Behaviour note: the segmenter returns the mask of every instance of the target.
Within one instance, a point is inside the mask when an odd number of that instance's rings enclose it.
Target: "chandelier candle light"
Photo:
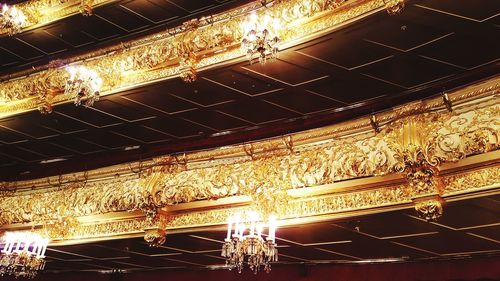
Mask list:
[[[278,261],[278,255],[277,246],[275,242],[275,235],[277,227],[277,222],[275,216],[270,216],[268,224],[268,234],[265,239],[262,237],[263,233],[264,225],[259,221],[259,217],[257,213],[251,212],[248,216],[250,227],[247,234],[245,234],[246,226],[241,220],[241,216],[238,214],[229,218],[228,222],[227,235],[222,250],[221,256],[226,257],[226,264],[230,270],[236,268],[240,274],[245,263],[248,264],[249,268],[256,273],[263,267],[268,274],[272,268],[270,263]]]
[[[95,101],[99,101],[99,92],[103,82],[99,75],[95,70],[89,69],[84,66],[77,66],[75,67],[71,66],[67,68],[70,77],[67,81],[65,88],[65,94],[70,95],[75,97],[74,103],[77,106],[81,105],[83,99],[85,102],[85,106],[89,107],[93,105]]]
[[[7,275],[12,275],[16,277],[21,277],[34,278],[38,272],[44,269],[45,263],[45,253],[49,241],[37,234],[29,232],[6,232],[2,240],[5,243],[1,252],[0,253],[0,276]]]
[[[15,7],[11,7],[5,4],[4,3],[0,11],[0,28],[9,30],[9,34],[12,35],[20,32],[26,21],[26,17],[23,12],[19,10]]]
[[[252,13],[249,18],[249,20],[243,23],[243,37],[241,47],[245,51],[251,64],[255,54],[259,56],[259,63],[265,63],[267,58],[268,53],[272,58],[276,58],[279,50],[280,38],[277,36],[281,26],[278,18],[274,19],[267,14],[260,21],[256,13]]]

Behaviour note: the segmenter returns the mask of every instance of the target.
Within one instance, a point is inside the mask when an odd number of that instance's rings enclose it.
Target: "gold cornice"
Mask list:
[[[406,184],[391,183],[391,179],[385,179],[384,184],[362,190],[351,189],[348,191],[336,188],[337,183],[316,187],[304,188],[310,195],[293,199],[279,215],[281,226],[287,226],[324,221],[397,210],[413,208],[412,198],[413,192],[411,187]],[[74,236],[69,239],[54,239],[51,245],[63,245],[119,238],[143,236],[146,230],[157,227],[158,222],[149,220],[139,212],[125,213],[124,212],[78,218],[83,222],[74,232]],[[242,198],[237,205],[218,204],[218,200],[214,201],[204,201],[197,203],[207,205],[201,209],[191,202],[165,208],[165,213],[168,217],[165,227],[168,233],[177,233],[202,230],[221,230],[226,223],[228,217],[236,212],[243,213],[254,210],[248,200]],[[460,188],[460,194],[453,192],[447,192],[443,193],[443,199],[453,201],[474,198],[479,191],[486,192],[490,195],[499,194],[500,175],[498,166],[494,167],[484,167],[477,170],[458,173],[454,176],[461,182],[465,181],[473,183],[472,185],[465,185]],[[0,229],[25,229],[30,226],[20,224],[6,225]],[[331,192],[315,196],[315,188],[322,188]],[[450,177],[446,176],[442,180],[449,181]],[[488,176],[477,177],[477,173]],[[358,184],[353,181],[352,186]],[[497,185],[491,185],[493,181]],[[37,230],[43,232],[43,229]]]
[[[81,237],[85,232],[109,235],[111,230],[120,233],[129,226],[136,235],[141,227],[153,228],[158,213],[166,212],[169,218],[168,227],[172,229],[204,226],[202,218],[215,224],[232,208],[258,208],[261,212],[282,214],[283,218],[318,218],[333,215],[407,207],[413,204],[429,219],[437,219],[441,213],[443,200],[498,190],[500,182],[499,156],[500,150],[500,105],[497,101],[496,90],[488,85],[496,84],[496,78],[449,94],[453,101],[452,112],[436,99],[423,101],[378,114],[385,123],[380,123],[378,133],[373,129],[368,116],[341,124],[262,141],[182,155],[161,156],[144,163],[129,163],[82,173],[20,182],[8,182],[1,185],[0,223],[8,227],[20,222],[38,225],[57,225],[58,221],[75,227],[69,237]],[[121,213],[118,220],[106,215],[124,211],[133,212],[134,220]],[[93,223],[80,219],[89,216],[97,219]],[[482,94],[471,100],[470,91]],[[388,122],[386,116],[399,117]],[[457,97],[467,97],[459,103]],[[75,226],[79,222],[84,228]]]
[[[376,134],[371,126],[369,117],[363,117],[333,125],[290,134],[286,136],[243,144],[222,147],[203,151],[158,157],[153,159],[116,165],[98,169],[31,180],[0,183],[0,190],[24,190],[28,192],[34,188],[41,190],[84,180],[88,182],[111,180],[119,176],[128,179],[136,179],[140,173],[156,166],[186,166],[192,168],[212,166],[233,161],[248,160],[250,151],[256,155],[265,155],[276,150],[281,151],[287,151],[291,148],[297,152],[313,147],[331,146],[336,140],[349,139],[365,139]],[[437,97],[403,105],[394,109],[376,114],[379,128],[385,128],[392,123],[412,115],[418,115],[427,112],[434,112],[447,116],[452,116],[458,113],[463,113],[497,105],[500,77],[495,77],[449,93],[448,94],[454,106],[454,113],[447,112],[442,97]],[[446,165],[454,165],[451,163],[442,163]]]
[[[293,198],[279,216],[281,225],[286,226],[323,221],[410,208],[413,207],[413,191],[411,187],[390,175],[376,178],[367,178],[305,188],[294,194]],[[165,227],[169,233],[176,233],[203,230],[221,229],[226,223],[228,216],[236,212],[247,212],[253,210],[250,198],[241,196],[221,199],[178,204],[164,209],[164,214],[168,216]],[[146,230],[158,227],[158,222],[147,219],[142,212],[116,212],[105,214],[79,217],[80,224],[74,232],[73,236],[65,239],[55,238],[50,245],[64,245],[122,238],[139,237],[143,236]],[[465,159],[454,164],[463,167],[461,171],[440,176],[439,180],[446,183],[447,187],[441,197],[447,201],[463,200],[479,196],[500,194],[500,167],[497,165],[480,167],[472,170],[468,170],[470,163]],[[31,228],[31,224],[9,224],[0,228],[13,230]],[[43,229],[35,228],[36,231],[44,232]],[[356,189],[357,185],[365,188]]]
[[[118,0],[61,0],[57,1],[51,0],[31,0],[19,4],[13,5],[17,9],[23,12],[27,19],[22,28],[22,32],[28,31],[40,27],[76,14],[87,13],[93,8],[112,3]],[[0,36],[6,36],[11,31],[6,28],[0,28]]]
[[[142,85],[182,75],[194,67],[199,71],[242,58],[244,54],[239,48],[241,37],[241,24],[246,18],[249,11],[255,10],[259,13],[271,13],[282,19],[285,26],[282,36],[283,48],[287,48],[324,33],[368,14],[379,10],[384,7],[384,0],[314,0],[310,3],[297,0],[288,0],[275,2],[264,10],[260,0],[241,7],[216,15],[188,22],[178,27],[141,39],[121,44],[62,61],[56,61],[31,73],[11,74],[14,79],[3,81],[0,85],[0,113],[0,118],[39,108],[47,103],[54,104],[71,101],[72,97],[62,94],[68,75],[62,66],[69,64],[80,64],[95,70],[100,74],[103,80],[101,95],[108,95]]]

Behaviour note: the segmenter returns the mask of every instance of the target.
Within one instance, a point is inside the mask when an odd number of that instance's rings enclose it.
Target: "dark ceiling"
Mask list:
[[[429,223],[417,218],[411,209],[361,217],[345,221],[335,221],[282,228],[277,230],[277,243],[279,247],[279,264],[356,262],[369,260],[388,259],[395,261],[413,261],[418,260],[464,258],[482,256],[498,256],[500,252],[500,196],[496,195],[447,204],[442,218],[436,223]],[[225,236],[225,231],[206,231],[177,234],[167,234],[167,243],[159,248],[149,248],[141,238],[117,240],[71,246],[50,247],[47,251],[47,260],[46,271],[73,271],[140,270],[186,268],[215,267],[224,265],[225,261],[220,256],[222,241]]]
[[[476,0],[432,0],[411,2],[400,15],[390,16],[383,11],[321,38],[281,52],[279,59],[262,64],[244,62],[213,70],[201,72],[196,82],[188,85],[177,78],[103,98],[91,108],[76,107],[72,104],[59,105],[50,116],[32,112],[0,120],[0,180],[24,179],[88,169],[170,153],[189,151],[259,139],[330,124],[387,109],[402,103],[427,97],[498,74],[500,6],[498,1]],[[49,46],[48,50],[60,45],[39,37],[35,42]],[[89,32],[103,32],[105,28],[95,25]],[[66,159],[56,163],[40,164],[55,158]],[[197,6],[207,1],[185,1]],[[12,42],[19,38],[3,38]],[[88,21],[101,20],[97,17]]]

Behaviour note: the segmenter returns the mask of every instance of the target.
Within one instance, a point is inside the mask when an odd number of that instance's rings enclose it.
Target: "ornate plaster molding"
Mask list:
[[[292,136],[273,142],[263,141],[258,149],[249,144],[238,146],[244,154],[230,154],[215,160],[211,158],[196,162],[189,162],[190,157],[186,155],[181,157],[167,156],[154,159],[154,165],[137,168],[136,172],[114,177],[97,178],[91,181],[77,176],[70,182],[45,180],[44,184],[53,184],[50,188],[31,191],[12,190],[3,193],[0,208],[0,224],[9,224],[19,222],[38,222],[63,221],[67,218],[103,214],[111,212],[142,210],[151,220],[155,217],[158,210],[166,206],[203,200],[210,200],[237,195],[249,195],[263,212],[280,212],[279,206],[289,206],[288,190],[317,186],[365,177],[402,173],[406,178],[411,189],[407,199],[417,200],[431,196],[443,196],[449,193],[451,187],[458,189],[465,185],[455,183],[459,179],[449,175],[440,182],[438,167],[443,163],[455,162],[469,156],[496,150],[500,147],[500,105],[493,99],[459,106],[452,112],[443,110],[408,116],[383,125],[379,133],[357,130],[350,135],[294,145]],[[27,187],[27,183],[3,183],[3,190],[13,187]],[[216,149],[205,154],[221,153]],[[494,174],[490,179],[498,179]]]
[[[402,183],[389,183],[359,191],[355,189],[348,192],[342,191],[334,191],[327,194],[310,196],[292,199],[278,214],[282,225],[294,225],[306,222],[320,221],[335,218],[375,213],[383,211],[413,207],[413,188],[408,184]],[[245,214],[254,210],[254,206],[247,204],[240,206],[227,206],[223,205],[206,208],[177,211],[167,211],[165,221],[151,220],[144,216],[131,215],[129,218],[119,219],[96,220],[93,222],[82,224],[75,228],[71,237],[55,237],[53,243],[77,243],[84,240],[89,241],[114,237],[137,237],[145,235],[154,241],[164,240],[165,231],[172,232],[220,227],[225,225],[229,216],[237,212]],[[466,171],[455,174],[453,178],[460,178],[460,182],[470,182],[470,185],[464,185],[460,191],[461,195],[467,197],[467,193],[483,190],[490,190],[498,194],[500,185],[500,175],[498,167],[484,167],[473,172]],[[428,220],[437,220],[443,211],[443,201],[438,198],[428,198],[415,203],[415,210]],[[442,194],[445,201],[449,197],[457,196],[456,192]],[[450,176],[442,176],[439,180],[449,180]],[[478,173],[484,176],[477,177]],[[37,231],[44,232],[43,228]]]
[[[305,2],[300,0],[283,0],[273,2],[263,9],[262,1],[256,1],[244,6],[216,15],[190,21],[178,27],[134,41],[128,42],[62,61],[56,61],[35,71],[10,75],[17,78],[3,81],[0,85],[0,108],[0,118],[14,114],[39,108],[46,108],[50,105],[71,100],[70,96],[63,94],[64,87],[69,75],[64,69],[64,65],[73,64],[83,65],[98,72],[103,80],[101,95],[106,95],[118,92],[124,89],[178,76],[190,77],[193,68],[201,70],[232,60],[242,58],[245,53],[239,48],[242,35],[241,25],[247,18],[250,11],[261,13],[269,13],[282,20],[283,32],[280,36],[285,47],[294,45],[325,32],[342,24],[383,8],[385,4],[383,0],[314,0]]]
[[[82,14],[88,16],[92,14],[92,8],[111,3],[117,0],[39,0],[31,0],[14,5],[18,10],[22,11],[26,18],[26,22],[22,27],[22,31],[28,30],[54,22],[73,15],[81,13]],[[7,28],[0,28],[0,36],[10,34],[10,30]]]
[[[487,169],[482,169],[472,170],[465,173],[461,173],[443,176],[441,179],[441,183],[443,187],[443,196],[454,196],[483,190],[488,189],[496,188],[500,187],[500,166],[498,164]]]

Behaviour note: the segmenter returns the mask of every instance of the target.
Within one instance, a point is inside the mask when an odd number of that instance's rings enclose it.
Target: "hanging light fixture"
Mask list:
[[[103,82],[99,75],[95,70],[89,69],[84,66],[77,66],[75,67],[71,66],[67,68],[67,70],[70,76],[65,86],[65,94],[68,95],[74,96],[74,102],[76,106],[82,105],[81,104],[84,100],[84,105],[88,107],[92,106],[94,102],[100,99],[99,92]]]
[[[12,275],[16,277],[21,277],[34,278],[38,272],[44,269],[45,263],[45,253],[49,241],[37,234],[29,232],[6,232],[2,238],[4,245],[2,250],[0,253],[0,276],[7,275]]]
[[[268,274],[271,269],[271,263],[278,261],[278,254],[277,245],[275,242],[275,235],[277,227],[277,222],[275,216],[270,216],[268,223],[268,234],[265,239],[262,237],[264,226],[259,220],[258,213],[252,212],[247,216],[251,226],[245,235],[246,225],[240,220],[241,216],[238,214],[229,218],[227,232],[227,236],[223,244],[221,256],[226,258],[226,264],[230,270],[236,269],[240,274],[245,264],[256,274],[262,267]]]
[[[26,17],[23,12],[19,10],[15,7],[7,6],[9,5],[4,4],[0,11],[0,29],[7,29],[9,32],[9,36],[20,32],[26,21]]]
[[[246,53],[248,59],[251,64],[256,54],[257,55],[260,63],[265,63],[268,55],[272,58],[276,58],[278,56],[280,39],[278,35],[281,27],[279,19],[275,18],[273,19],[270,15],[266,14],[262,19],[259,19],[256,13],[252,13],[247,21],[243,23],[242,27],[243,29],[243,35],[241,47]]]

